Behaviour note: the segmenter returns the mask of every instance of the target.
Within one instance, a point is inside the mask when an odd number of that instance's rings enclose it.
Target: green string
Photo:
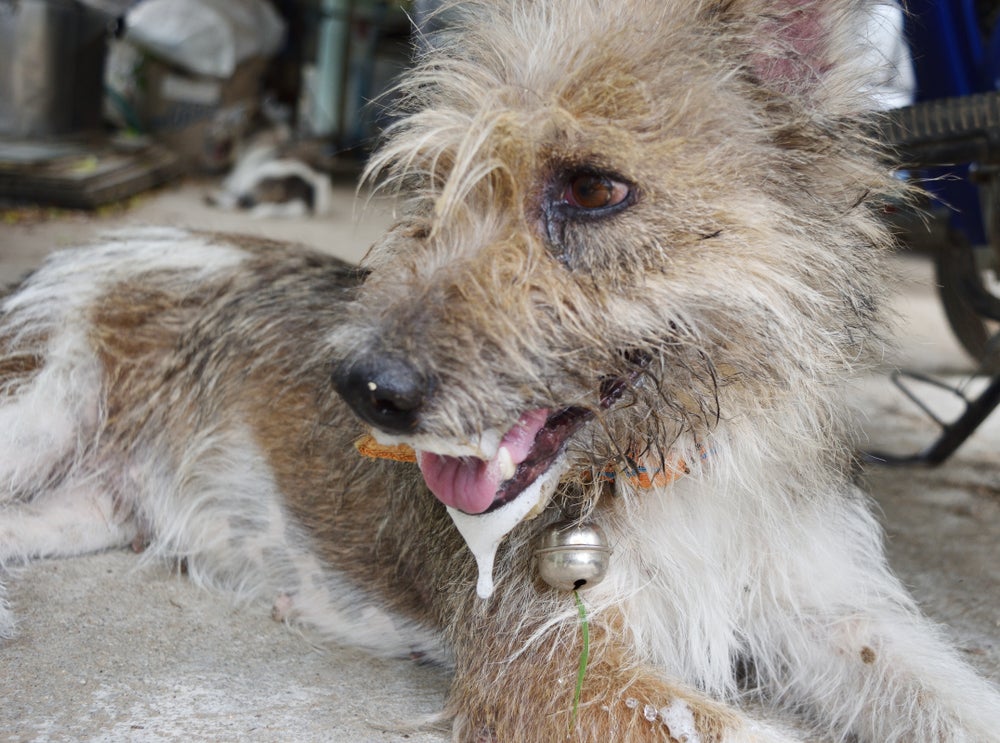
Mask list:
[[[582,635],[582,646],[574,695],[570,725],[571,730],[575,725],[579,706],[581,698],[584,679],[589,659],[589,624],[587,612],[578,591],[574,589],[575,602],[579,613]]]

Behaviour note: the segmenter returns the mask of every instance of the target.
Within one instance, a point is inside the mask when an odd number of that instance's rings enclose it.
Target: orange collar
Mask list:
[[[615,482],[620,476],[635,487],[646,489],[665,486],[674,482],[690,472],[690,468],[683,458],[677,457],[669,461],[665,461],[661,467],[652,467],[640,464],[631,458],[621,467],[609,464],[605,469],[599,472],[596,479],[605,482]],[[404,444],[394,445],[381,445],[370,435],[366,435],[355,441],[355,447],[363,456],[400,462],[416,463],[416,454],[410,446]],[[593,477],[592,471],[588,470],[584,474],[585,481],[591,481]]]

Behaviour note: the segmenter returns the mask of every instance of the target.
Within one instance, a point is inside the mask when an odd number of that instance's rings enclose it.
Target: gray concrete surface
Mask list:
[[[125,551],[79,559],[39,563],[18,571],[9,595],[20,621],[18,637],[0,647],[0,741],[167,741],[190,740],[320,741],[412,741],[416,743],[447,740],[442,730],[418,726],[441,707],[448,681],[441,670],[404,661],[378,661],[352,650],[319,647],[270,619],[267,605],[234,606],[224,597],[203,592],[160,566],[137,568],[138,559]],[[937,470],[868,468],[864,476],[885,518],[891,562],[928,613],[942,624],[965,656],[986,674],[1000,681],[1000,416],[998,412],[953,459]],[[334,213],[325,219],[251,221],[209,209],[201,203],[202,185],[188,184],[146,197],[127,211],[98,216],[70,215],[0,224],[0,282],[16,278],[54,248],[69,245],[125,223],[163,223],[239,231],[296,240],[355,259],[390,220],[378,205],[357,216],[350,188],[337,189]],[[930,269],[922,259],[902,255],[893,261],[900,346],[886,357],[886,365],[953,374],[969,370],[969,362],[952,339],[933,294]],[[856,385],[854,399],[865,418],[862,435],[872,447],[912,452],[934,433],[879,373]]]

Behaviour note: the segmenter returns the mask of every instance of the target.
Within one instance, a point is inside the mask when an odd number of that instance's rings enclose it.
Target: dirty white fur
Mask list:
[[[607,580],[586,593],[592,614],[625,606],[628,625],[640,661],[666,670],[715,698],[741,700],[763,692],[769,706],[787,705],[829,722],[813,731],[824,740],[839,740],[851,728],[862,740],[896,742],[919,740],[971,743],[1000,740],[1000,694],[960,660],[931,622],[924,618],[885,561],[881,529],[864,494],[849,485],[805,495],[794,491],[803,474],[796,463],[776,460],[772,452],[790,449],[762,436],[763,428],[732,422],[708,443],[709,455],[701,459],[693,447],[688,461],[697,462],[690,475],[662,490],[632,493],[628,517],[604,523],[614,548],[615,568]],[[732,664],[739,657],[755,658],[751,690],[737,686]],[[743,725],[750,740],[779,740],[774,730],[757,738],[750,719]],[[638,704],[659,707],[667,700],[641,699]],[[795,429],[794,413],[785,410],[787,428]],[[812,456],[808,442],[798,447],[803,458]]]
[[[196,281],[216,271],[238,265],[244,253],[233,247],[206,251],[203,241],[171,228],[137,228],[109,235],[103,247],[74,261],[72,252],[35,274],[0,305],[0,312],[5,314],[5,332],[11,333],[11,345],[38,349],[46,363],[27,389],[18,390],[14,399],[0,407],[0,441],[7,456],[0,458],[0,503],[22,492],[28,494],[43,487],[60,460],[86,451],[101,416],[101,371],[87,341],[88,313],[91,303],[124,277],[149,272],[184,272],[184,281]]]

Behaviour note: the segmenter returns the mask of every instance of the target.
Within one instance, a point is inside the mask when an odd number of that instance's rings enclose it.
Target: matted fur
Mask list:
[[[842,384],[879,352],[880,255],[889,242],[878,211],[895,188],[863,134],[854,46],[866,6],[854,0],[552,0],[460,3],[460,18],[402,83],[402,117],[371,162],[370,174],[400,196],[399,221],[355,270],[318,254],[250,239],[151,229],[112,236],[102,246],[57,254],[0,304],[0,565],[145,541],[147,556],[183,560],[198,582],[273,601],[280,615],[380,653],[428,655],[455,668],[449,707],[459,741],[788,741],[800,739],[756,718],[767,707],[797,716],[812,741],[1000,741],[1000,697],[944,644],[885,565],[880,529],[855,485],[840,398]],[[362,359],[371,364],[399,358],[426,384],[409,442],[425,451],[488,457],[526,410],[577,408],[594,416],[568,443],[559,487],[546,511],[512,531],[498,554],[495,595],[477,598],[475,561],[413,464],[362,460],[351,443],[365,430],[335,393],[330,374]],[[614,549],[610,577],[582,594],[590,615],[591,651],[578,711],[572,714],[581,637],[573,596],[548,588],[535,576],[531,546],[543,529],[568,515],[601,523]],[[563,190],[578,173],[599,173],[629,185],[623,208],[593,214],[565,209]],[[681,457],[691,471],[670,485],[638,490],[624,477],[611,486],[593,474],[637,459],[652,466]],[[623,388],[612,405],[600,399],[610,380]]]

